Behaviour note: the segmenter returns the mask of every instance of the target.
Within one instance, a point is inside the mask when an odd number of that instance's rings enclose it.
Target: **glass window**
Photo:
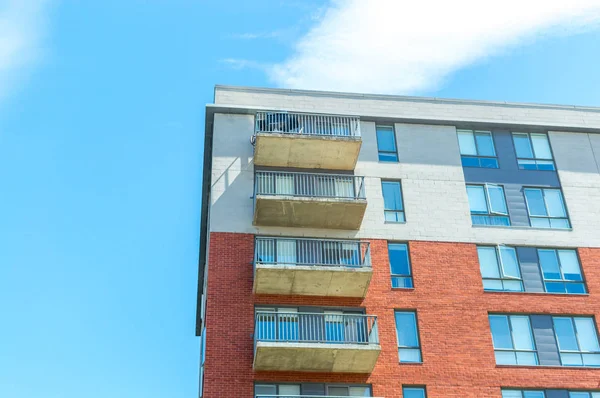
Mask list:
[[[544,391],[538,390],[520,390],[506,389],[502,389],[502,398],[545,398],[546,396]]]
[[[486,184],[484,185],[467,185],[467,190],[469,201],[472,221],[473,225],[492,225],[509,226],[510,222],[503,187],[498,185]]]
[[[531,227],[548,228],[570,228],[570,223],[567,215],[562,193],[559,189],[525,188],[524,190],[529,216]]]
[[[459,144],[462,164],[465,167],[498,168],[498,161],[496,157],[494,144],[491,132],[487,131],[457,130]]]
[[[575,392],[576,391],[572,391],[570,392],[569,393],[569,398],[600,398],[600,392],[583,392],[579,391]]]
[[[399,362],[418,363],[422,362],[416,317],[416,312],[410,312],[396,311],[395,316],[398,344]]]
[[[403,386],[403,398],[426,398],[426,392],[425,387],[407,386]]]
[[[497,365],[538,365],[538,359],[529,318],[528,316],[512,315],[489,315],[490,325],[495,353],[496,361]]]
[[[403,206],[401,184],[399,181],[382,181],[382,190],[384,201],[384,217],[386,222],[405,222],[405,218]]]
[[[378,147],[378,153],[379,161],[388,162],[398,162],[397,148],[396,145],[395,132],[393,126],[376,126],[377,143]]]
[[[493,247],[478,246],[477,250],[483,282],[484,290],[491,291],[523,291],[523,284],[519,265],[515,248],[503,246]]]
[[[555,167],[547,134],[533,133],[513,133],[513,140],[517,157],[519,168],[526,170],[555,170]]]
[[[554,332],[558,343],[562,366],[581,366],[600,367],[600,349],[597,332],[593,317],[560,317],[553,317]]]
[[[392,288],[413,288],[413,282],[411,274],[411,270],[407,244],[393,243],[388,243],[388,253],[390,265]]]
[[[299,396],[301,393],[301,389],[300,385],[294,384],[255,384],[255,398],[265,398],[275,396],[287,397],[288,396]]]
[[[577,294],[586,293],[586,288],[583,279],[577,254],[575,250],[538,249],[538,255],[542,271],[546,292],[553,293],[566,293]]]

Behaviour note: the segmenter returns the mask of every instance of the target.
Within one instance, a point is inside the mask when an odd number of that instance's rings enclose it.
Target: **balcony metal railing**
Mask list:
[[[365,199],[364,184],[364,177],[351,175],[301,173],[295,172],[257,171],[255,174],[255,193],[258,195],[283,195],[301,197],[313,197],[347,199]]]
[[[289,112],[266,112],[262,111],[256,113],[255,122],[255,133],[282,133],[345,137],[360,137],[360,118],[356,116],[349,116],[325,115],[301,113]]]
[[[255,316],[255,332],[254,336],[255,342],[323,343],[379,345],[377,327],[377,317],[372,315],[354,314],[302,313],[298,312],[268,312],[258,311]]]
[[[285,238],[263,237],[256,237],[255,244],[255,264],[307,266],[321,266],[344,267],[371,267],[369,242],[363,241],[333,240]]]

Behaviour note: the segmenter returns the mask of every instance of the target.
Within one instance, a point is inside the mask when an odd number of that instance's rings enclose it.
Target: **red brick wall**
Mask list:
[[[500,387],[600,389],[600,369],[496,367],[487,313],[496,312],[600,315],[600,249],[580,249],[579,253],[591,296],[577,296],[513,293],[483,293],[475,244],[409,241],[409,246],[415,290],[391,289],[386,241],[371,240],[373,276],[366,299],[289,296],[253,296],[252,288],[253,235],[211,232],[208,280],[208,295],[206,320],[207,336],[204,393],[205,398],[230,397],[252,397],[254,381],[281,381],[371,383],[374,396],[390,398],[401,397],[401,385],[427,385],[428,398],[445,397],[467,398],[500,397]],[[369,375],[279,372],[254,372],[252,368],[253,354],[253,316],[255,304],[338,306],[366,307],[366,313],[378,316],[379,334],[382,350],[375,370]],[[399,364],[395,331],[394,309],[416,310],[424,364]]]

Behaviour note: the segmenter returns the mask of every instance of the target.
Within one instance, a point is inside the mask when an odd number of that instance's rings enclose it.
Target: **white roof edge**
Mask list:
[[[215,93],[217,90],[226,91],[233,91],[255,93],[284,94],[294,94],[319,97],[345,98],[358,99],[381,100],[404,102],[422,102],[464,105],[474,105],[491,106],[546,109],[563,110],[573,110],[600,113],[600,107],[568,105],[532,103],[525,103],[502,101],[472,100],[445,98],[376,94],[325,91],[259,87],[243,86],[215,85]]]

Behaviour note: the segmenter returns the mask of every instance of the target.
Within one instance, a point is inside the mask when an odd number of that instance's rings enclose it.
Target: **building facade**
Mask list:
[[[381,397],[600,398],[600,353],[597,318],[600,312],[600,108],[595,108],[216,86],[214,104],[207,105],[200,258],[197,334],[202,338],[200,396],[205,397],[266,397],[361,396]]]

